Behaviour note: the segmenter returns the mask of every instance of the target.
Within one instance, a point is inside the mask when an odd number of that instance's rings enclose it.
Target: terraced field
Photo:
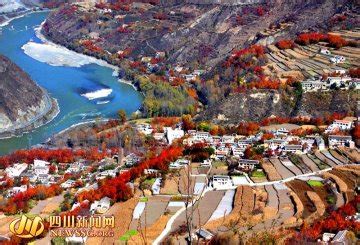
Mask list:
[[[265,172],[268,180],[271,181],[277,181],[282,179],[281,175],[278,173],[276,169],[273,165],[269,160],[270,159],[264,159],[261,165]]]
[[[134,229],[135,231],[138,227],[142,227],[141,228],[150,226],[156,222],[160,217],[162,215],[163,215],[167,207],[170,200],[170,196],[150,196],[146,202],[146,206],[139,219],[133,219],[130,225],[130,229]]]
[[[322,75],[325,73],[330,73],[340,69],[346,69],[350,66],[359,67],[360,63],[360,48],[356,47],[344,47],[338,50],[326,46],[326,42],[307,46],[298,46],[293,49],[279,50],[276,46],[272,45],[268,46],[271,52],[267,55],[269,62],[266,67],[269,73],[273,74],[274,72],[279,78],[286,77],[290,74],[301,74],[305,78],[310,78],[316,75]],[[351,31],[340,31],[333,34],[342,36],[348,40],[355,40],[359,38],[360,29],[355,29]],[[343,64],[334,64],[330,62],[330,58],[334,55],[340,55],[346,57],[346,62]],[[328,55],[320,53],[321,48],[328,49],[332,55]]]
[[[314,161],[310,159],[307,155],[303,154],[305,155],[301,155],[301,159],[303,160],[304,164],[306,164],[311,170],[311,171],[315,172],[320,170],[321,169],[317,166],[319,165],[316,165]]]
[[[247,234],[282,227],[294,227],[300,225],[303,221],[311,222],[335,208],[340,207],[354,198],[355,190],[360,179],[360,166],[346,164],[347,158],[333,150],[328,151],[319,151],[312,155],[304,155],[286,158],[276,158],[264,159],[262,166],[269,182],[257,183],[238,186],[236,190],[220,191],[209,190],[195,205],[193,212],[193,225],[194,229],[201,226],[217,234],[236,229]],[[184,228],[186,218],[184,210],[172,223],[171,230],[173,234]],[[153,212],[158,214],[148,221],[154,226],[161,219],[164,208],[153,206]],[[312,172],[316,172],[327,169],[317,175],[311,175]],[[185,235],[182,233],[178,235],[183,239]],[[226,210],[220,206],[227,206]]]
[[[283,179],[289,178],[295,176],[294,172],[290,171],[286,166],[284,166],[278,158],[270,158],[270,161],[273,165],[282,178]]]

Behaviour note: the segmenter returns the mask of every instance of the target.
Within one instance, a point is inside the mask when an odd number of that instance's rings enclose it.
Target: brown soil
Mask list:
[[[165,186],[161,188],[160,193],[161,194],[167,194],[174,195],[179,194],[179,177],[175,176],[170,177],[166,178],[164,185]]]
[[[95,244],[113,244],[114,240],[118,239],[127,231],[129,226],[132,219],[132,217],[133,211],[138,202],[138,198],[132,198],[126,201],[127,202],[116,203],[110,208],[106,214],[107,215],[114,215],[115,217],[115,222],[114,237],[104,238],[89,238],[86,243],[90,245]]]
[[[128,244],[144,244],[144,239],[145,239],[147,244],[152,244],[152,243],[161,233],[164,229],[171,216],[169,215],[161,215],[159,219],[153,224],[149,227],[140,231],[136,236],[131,237],[131,238],[128,242]]]
[[[301,201],[304,207],[303,217],[306,218],[316,211],[316,208],[312,202],[308,197],[306,194],[307,191],[312,191],[311,187],[305,182],[300,180],[296,180],[298,179],[294,180],[289,182],[287,182],[287,186],[292,189],[294,193],[296,193],[299,198]]]
[[[269,181],[275,181],[280,180],[282,179],[280,175],[278,173],[275,168],[268,160],[264,160],[261,165],[265,172]]]

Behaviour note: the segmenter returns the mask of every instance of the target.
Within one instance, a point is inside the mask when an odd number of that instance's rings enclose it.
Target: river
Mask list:
[[[58,66],[50,65],[41,59],[35,59],[26,54],[23,49],[24,45],[29,46],[33,48],[32,52],[38,52],[37,48],[42,42],[36,35],[35,30],[45,19],[48,13],[46,12],[30,13],[22,18],[15,19],[6,26],[2,28],[0,35],[0,53],[9,58],[31,76],[32,79],[48,91],[51,96],[57,99],[60,108],[60,112],[55,119],[49,123],[21,136],[0,140],[0,155],[8,153],[17,149],[26,148],[43,142],[54,134],[59,132],[75,124],[99,118],[115,118],[119,109],[124,109],[129,115],[140,108],[142,100],[142,95],[131,86],[127,84],[119,82],[118,78],[114,76],[114,70],[106,66],[102,66],[96,63],[85,64],[79,67],[63,66]],[[40,54],[35,53],[35,56],[44,57],[44,51]],[[81,57],[76,57],[78,63],[81,63]]]

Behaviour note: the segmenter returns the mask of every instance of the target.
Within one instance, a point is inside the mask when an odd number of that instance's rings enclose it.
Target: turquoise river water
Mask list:
[[[95,64],[88,64],[80,67],[58,66],[53,66],[36,60],[25,54],[22,47],[29,42],[41,43],[40,39],[36,37],[34,28],[42,23],[45,19],[48,13],[44,12],[30,14],[14,20],[6,26],[2,27],[0,35],[0,53],[8,57],[30,75],[33,80],[48,91],[50,95],[58,100],[60,112],[54,120],[47,124],[23,135],[23,136],[0,140],[0,155],[8,153],[21,148],[26,148],[32,145],[43,142],[54,134],[59,132],[75,124],[99,118],[107,118],[116,117],[116,113],[119,109],[123,109],[129,114],[139,109],[142,101],[142,95],[131,86],[120,82],[113,74],[113,69]],[[81,95],[88,93],[92,93],[100,90],[113,91],[108,96],[89,100],[91,99]]]

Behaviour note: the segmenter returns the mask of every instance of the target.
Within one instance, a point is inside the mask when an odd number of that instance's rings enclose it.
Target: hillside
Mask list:
[[[239,1],[211,0],[206,1],[188,0],[184,1],[170,1],[165,4],[152,5],[139,3],[128,6],[124,10],[114,11],[105,14],[99,9],[89,9],[81,7],[67,6],[51,14],[45,24],[44,33],[55,42],[84,53],[84,49],[78,42],[85,37],[88,37],[99,47],[113,54],[119,51],[132,50],[128,57],[135,59],[139,56],[154,56],[157,50],[167,52],[167,63],[189,66],[196,63],[200,67],[211,69],[229,55],[234,49],[239,48],[248,43],[271,41],[274,37],[283,35],[282,30],[273,33],[271,38],[259,34],[271,25],[287,20],[292,24],[287,27],[285,35],[289,35],[301,30],[323,28],[326,21],[344,6],[347,1],[343,0],[332,1],[328,0],[320,1],[311,0],[307,1],[269,1],[260,5],[255,1]],[[103,59],[112,60],[110,53],[101,55]]]
[[[289,117],[294,117],[298,116],[307,117],[320,117],[334,113],[339,113],[356,115],[357,105],[357,101],[360,100],[360,93],[357,91],[331,91],[319,94],[313,93],[304,93],[299,101],[292,95],[288,94],[284,91],[275,91],[254,91],[243,94],[234,94],[210,107],[199,115],[199,119],[212,121],[222,123],[236,123],[240,121],[258,121],[272,116]]]
[[[204,108],[209,111],[201,112],[201,118],[213,119],[222,109],[235,103],[243,106],[240,112],[244,120],[257,120],[266,116],[277,115],[292,116],[305,115],[316,116],[320,113],[302,109],[312,105],[313,99],[301,101],[292,97],[292,88],[279,88],[279,79],[285,80],[290,72],[304,73],[301,79],[323,74],[341,68],[348,69],[359,63],[351,58],[349,64],[333,66],[329,61],[315,53],[320,46],[299,48],[293,51],[276,51],[275,42],[285,39],[296,39],[301,32],[316,32],[327,33],[335,31],[350,34],[339,29],[355,30],[358,24],[358,9],[352,0],[326,0],[288,1],[280,0],[264,1],[214,0],[200,1],[196,0],[142,1],[113,4],[98,4],[80,3],[64,6],[49,15],[42,29],[43,34],[52,41],[73,50],[103,59],[122,68],[120,76],[132,81],[141,90],[151,88],[152,101],[146,93],[142,113],[143,117],[178,115],[199,112]],[[272,101],[273,93],[285,95],[284,101],[279,97],[280,102],[262,111],[263,97]],[[354,109],[342,104],[334,106],[330,98],[327,105],[330,113],[338,111],[352,113]],[[181,91],[181,98],[187,96],[197,101],[174,101],[173,93],[164,93],[164,90],[172,88]],[[253,99],[251,90],[257,83],[263,83],[257,88],[266,89],[275,89],[279,91],[263,90],[265,96]],[[338,15],[344,15],[347,20],[339,24],[331,21]],[[242,98],[248,98],[256,104],[259,103],[259,108],[254,106],[241,102]],[[355,52],[348,47],[333,53]],[[230,112],[233,121],[239,119],[235,112]],[[354,37],[356,47],[357,32],[351,32]],[[201,71],[200,75],[193,77],[194,71]],[[350,102],[356,102],[357,93]],[[303,54],[300,60],[297,50]],[[251,89],[243,91],[246,87]]]
[[[56,101],[54,99],[50,98],[46,91],[40,87],[20,68],[4,56],[0,56],[0,137],[8,136],[10,134],[16,134],[22,131],[28,130],[41,125],[45,123],[56,115],[58,109]]]

